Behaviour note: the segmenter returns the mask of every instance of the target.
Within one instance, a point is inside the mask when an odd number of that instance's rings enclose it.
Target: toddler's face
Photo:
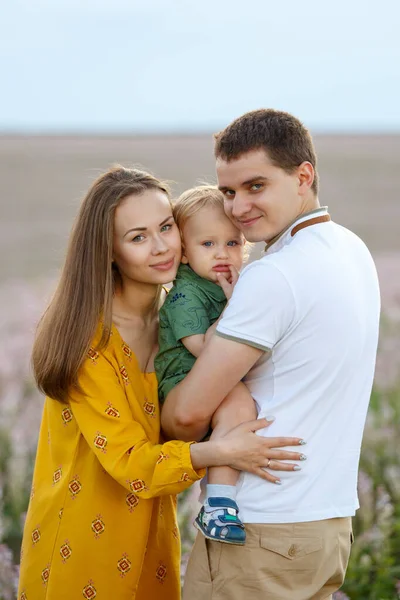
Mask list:
[[[243,235],[226,216],[222,207],[207,206],[201,209],[186,221],[182,229],[183,247],[182,263],[189,265],[198,275],[208,280],[218,283],[217,272],[230,274],[229,269],[230,264],[240,271],[243,262],[245,241]]]

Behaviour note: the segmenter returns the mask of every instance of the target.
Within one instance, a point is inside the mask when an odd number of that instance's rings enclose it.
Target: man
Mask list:
[[[363,429],[373,380],[378,336],[380,304],[377,274],[368,249],[356,235],[331,221],[327,208],[319,205],[315,150],[309,133],[295,117],[276,110],[260,110],[244,114],[216,136],[215,152],[219,187],[225,195],[225,212],[250,242],[266,241],[266,255],[245,268],[213,337],[185,380],[176,387],[164,408],[163,425],[169,436],[198,440],[206,433],[214,411],[237,382],[243,378],[257,404],[259,416],[273,415],[275,419],[267,435],[296,435],[305,438],[307,459],[299,473],[285,472],[280,477],[282,485],[276,486],[251,474],[243,473],[236,500],[248,535],[244,548],[206,541],[200,534],[195,544],[186,576],[184,598],[192,600],[313,600],[329,598],[343,583],[352,539],[351,519],[357,508],[357,473]],[[279,465],[272,459],[264,467],[276,470]]]

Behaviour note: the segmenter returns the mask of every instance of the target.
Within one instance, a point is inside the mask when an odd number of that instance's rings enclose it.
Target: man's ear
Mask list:
[[[299,190],[302,195],[306,194],[311,187],[313,183],[315,176],[314,169],[310,162],[304,161],[298,168],[297,172],[299,183]]]

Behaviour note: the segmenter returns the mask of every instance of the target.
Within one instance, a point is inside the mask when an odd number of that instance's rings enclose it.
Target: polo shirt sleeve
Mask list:
[[[206,333],[211,324],[206,298],[196,286],[186,285],[182,291],[175,295],[169,305],[169,316],[170,326],[176,340],[178,341],[185,337]]]
[[[274,347],[283,337],[293,321],[295,314],[295,302],[292,290],[284,275],[274,264],[264,262],[260,264],[254,263],[248,266],[241,275],[236,285],[231,299],[217,327],[217,335],[258,348],[264,351],[271,351]]]

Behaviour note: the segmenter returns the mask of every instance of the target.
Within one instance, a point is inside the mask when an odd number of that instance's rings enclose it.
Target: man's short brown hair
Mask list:
[[[229,162],[248,152],[261,149],[265,150],[273,164],[289,173],[293,172],[301,163],[308,161],[313,167],[316,174],[311,188],[317,195],[318,186],[317,159],[311,135],[303,124],[295,117],[288,113],[272,109],[260,109],[246,113],[235,120],[223,130],[215,135],[215,156]]]

